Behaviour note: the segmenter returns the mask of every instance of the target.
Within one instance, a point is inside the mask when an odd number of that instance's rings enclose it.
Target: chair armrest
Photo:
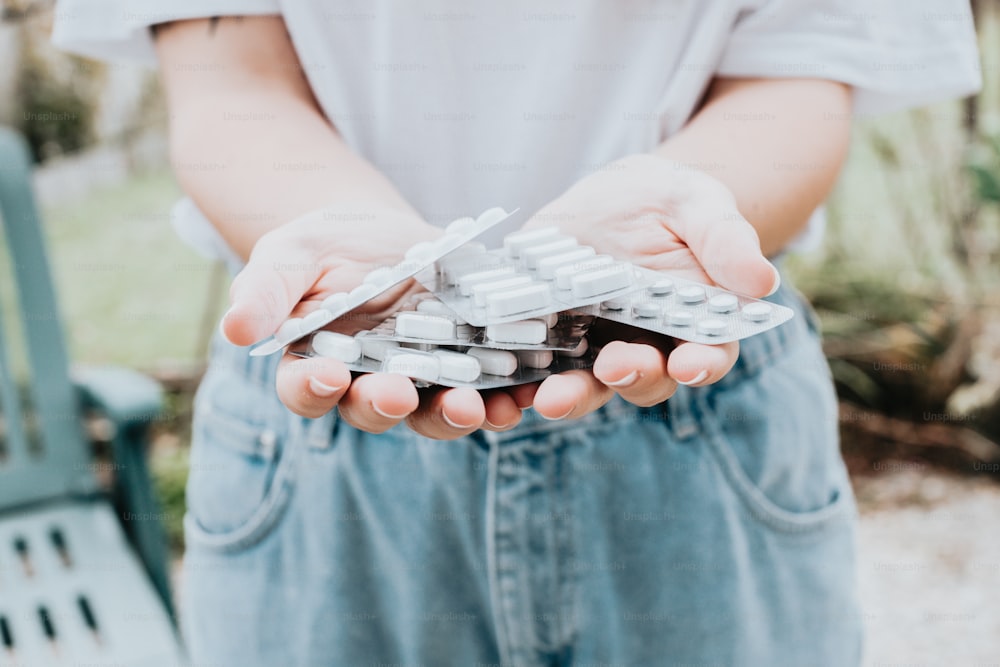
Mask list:
[[[78,394],[81,405],[84,409],[94,409],[104,414],[117,425],[126,427],[149,422],[157,417],[161,413],[163,406],[163,393],[160,384],[149,377],[131,369],[120,367],[107,366],[103,367],[74,367],[71,372],[71,377]]]

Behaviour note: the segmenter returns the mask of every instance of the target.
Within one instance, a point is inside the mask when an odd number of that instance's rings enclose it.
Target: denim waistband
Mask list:
[[[741,341],[739,358],[731,371],[722,379],[709,388],[695,389],[682,386],[666,403],[648,408],[639,408],[616,398],[603,408],[573,422],[547,421],[532,410],[525,411],[521,426],[504,433],[481,432],[474,437],[491,441],[505,441],[525,438],[542,433],[570,428],[589,428],[605,423],[623,419],[670,420],[679,438],[688,435],[695,426],[691,406],[695,393],[701,391],[724,391],[730,387],[748,380],[800,343],[818,338],[818,319],[804,298],[787,283],[766,300],[795,310],[795,317],[780,326]],[[280,355],[253,357],[249,355],[250,348],[233,346],[217,334],[212,344],[211,366],[224,368],[246,381],[264,386],[273,386],[275,373]]]

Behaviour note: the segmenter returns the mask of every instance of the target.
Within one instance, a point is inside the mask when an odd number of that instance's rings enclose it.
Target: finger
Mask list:
[[[740,214],[732,194],[723,186],[713,181],[700,182],[686,203],[679,207],[675,231],[686,243],[711,279],[723,288],[756,297],[762,297],[774,293],[780,285],[780,275],[774,265],[763,255],[756,229]]]
[[[399,374],[372,373],[358,376],[351,384],[349,389],[338,405],[340,413],[346,422],[358,429],[372,433],[381,433],[400,423],[418,408],[419,402],[418,392],[410,379]]]
[[[228,341],[238,345],[250,345],[274,333],[319,277],[321,270],[310,249],[272,232],[261,237],[255,246],[246,265],[233,281],[230,290],[231,307],[223,317],[222,330]]]
[[[335,407],[348,389],[351,383],[351,374],[343,363],[335,359],[318,357],[307,359],[299,358],[286,354],[279,363],[276,378],[276,387],[279,398],[290,410],[304,417],[315,418],[322,416]]]
[[[552,375],[543,380],[534,397],[534,406],[537,412],[546,419],[554,420],[561,419],[575,419],[601,407],[615,394],[611,389],[595,378],[591,371],[574,370]]]
[[[649,407],[668,399],[677,389],[677,381],[669,376],[667,354],[652,345],[619,341],[613,341],[604,346],[595,361],[593,372],[596,378],[617,393],[625,400],[641,407]]]
[[[512,398],[519,409],[524,410],[533,406],[535,395],[540,385],[539,381],[525,384],[516,385],[505,390]]]
[[[716,382],[727,374],[736,362],[739,352],[739,342],[732,342],[718,345],[705,345],[694,343],[681,343],[670,354],[667,364],[668,373],[679,383],[690,386],[704,386]]]
[[[516,426],[522,420],[522,409],[512,395],[506,391],[487,392],[483,398],[485,406],[485,417],[483,429],[499,432],[508,430]]]
[[[457,438],[475,431],[482,426],[486,413],[482,398],[476,390],[467,387],[450,389],[428,389],[421,392],[420,404],[417,410],[407,418],[407,424],[415,431],[427,437],[444,440]]]

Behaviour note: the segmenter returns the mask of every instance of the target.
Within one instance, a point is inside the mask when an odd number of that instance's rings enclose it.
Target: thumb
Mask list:
[[[262,236],[255,246],[246,265],[233,281],[230,290],[230,308],[223,317],[221,328],[223,335],[232,343],[243,346],[255,343],[273,334],[288,317],[302,298],[320,277],[321,267],[314,257],[300,245],[291,243],[281,237],[269,235]]]

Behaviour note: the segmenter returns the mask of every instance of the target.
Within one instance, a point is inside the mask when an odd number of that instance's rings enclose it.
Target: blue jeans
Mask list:
[[[795,293],[785,287],[771,299],[799,310],[794,321],[744,342],[738,364],[724,380],[711,387],[681,390],[665,403],[645,410],[617,400],[578,421],[550,423],[528,410],[520,427],[503,434],[480,432],[454,442],[431,441],[400,426],[380,436],[357,431],[332,414],[312,421],[292,415],[277,401],[273,387],[275,359],[248,358],[246,351],[216,341],[213,363],[198,393],[188,499],[183,620],[194,663],[224,666],[547,666],[849,666],[860,661],[861,633],[854,578],[854,502],[838,446],[836,401],[811,314]]]

